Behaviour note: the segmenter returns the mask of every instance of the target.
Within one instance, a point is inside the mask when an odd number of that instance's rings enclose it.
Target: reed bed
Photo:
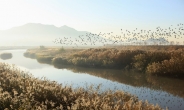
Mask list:
[[[61,56],[63,55],[56,57],[52,60],[53,64],[65,64],[78,66],[87,67],[104,68],[121,68],[128,67],[132,61],[132,57],[142,51],[138,50],[124,50],[120,51],[116,49],[108,49],[102,48],[104,49],[91,49],[83,50],[76,52],[64,57],[65,56]]]
[[[53,61],[51,60],[55,57],[44,55],[37,55],[36,58],[38,62],[43,63],[47,63],[49,64]]]
[[[100,87],[94,88],[92,84],[87,91],[82,88],[78,88],[74,89],[70,86],[59,84],[54,81],[50,81],[45,78],[39,79],[34,77],[26,72],[19,69],[13,65],[11,65],[4,63],[0,63],[0,110],[16,110],[14,109],[23,110],[23,109],[30,110],[46,110],[50,109],[55,110],[142,110],[162,110],[158,105],[153,105],[147,102],[139,101],[137,97],[125,92],[121,91],[110,91],[98,92]]]
[[[32,52],[26,52],[25,51],[24,56],[29,58],[36,59],[36,54]]]
[[[180,51],[176,51],[178,52],[171,52],[170,55],[171,53],[171,57],[170,59],[166,59],[160,62],[153,62],[153,63],[148,65],[147,68],[146,72],[149,74],[163,75],[179,77],[184,77],[184,52]]]
[[[41,56],[37,58],[37,60],[41,58],[44,63],[44,60],[50,61],[50,64],[58,65],[56,64],[71,65],[84,67],[101,68],[122,69],[130,70],[131,69],[145,73],[152,75],[158,75],[176,77],[184,77],[184,69],[183,71],[184,63],[183,65],[184,59],[184,50],[183,46],[147,46],[149,47],[141,46],[131,46],[126,48],[128,48],[129,49],[121,48],[123,49],[115,48],[95,48],[75,50],[69,49],[68,50],[63,48],[53,50],[45,49],[41,51],[39,50],[29,50],[24,54],[28,54],[27,56],[34,54],[36,54],[32,56],[39,56],[37,55]],[[45,56],[49,56],[50,60],[46,60],[49,58],[45,58]],[[139,49],[142,48],[144,49]]]

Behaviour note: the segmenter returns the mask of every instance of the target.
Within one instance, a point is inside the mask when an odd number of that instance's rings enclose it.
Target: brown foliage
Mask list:
[[[27,109],[27,110],[31,109],[48,110],[46,109],[67,110],[69,109],[82,110],[86,109],[105,110],[111,109],[116,110],[135,110],[139,109],[150,110],[161,110],[161,108],[157,105],[155,106],[146,102],[138,101],[138,99],[134,96],[133,96],[128,93],[121,91],[105,91],[101,93],[98,92],[99,88],[99,85],[96,90],[91,86],[90,85],[89,90],[86,90],[82,88],[72,89],[72,87],[70,86],[65,86],[54,81],[50,81],[44,78],[43,80],[35,78],[25,72],[18,69],[14,66],[11,66],[4,63],[0,63],[0,109],[14,110],[15,109]]]

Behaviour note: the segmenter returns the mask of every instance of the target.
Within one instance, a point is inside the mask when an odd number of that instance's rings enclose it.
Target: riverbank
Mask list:
[[[157,75],[172,77],[179,78],[183,78],[184,76],[184,47],[182,46],[147,46],[149,47],[141,46],[129,46],[131,47],[121,48],[102,48],[80,49],[69,49],[59,48],[61,49],[56,48],[34,49],[28,49],[26,53],[24,53],[24,56],[37,59],[38,61],[42,63],[46,63],[55,65],[60,64],[67,65],[71,65],[92,68],[101,68],[122,69],[126,69],[131,70],[133,69],[137,71],[152,75],[154,75],[159,76]]]
[[[106,110],[110,109],[119,110],[128,109],[135,110],[139,109],[150,110],[161,110],[161,108],[157,105],[153,105],[147,102],[143,102],[138,100],[137,97],[125,92],[121,91],[109,91],[99,92],[99,85],[98,88],[93,88],[93,86],[89,87],[89,90],[85,90],[84,88],[71,89],[73,87],[60,84],[54,81],[50,81],[46,79],[45,78],[41,80],[42,79],[35,78],[29,74],[25,73],[27,72],[22,71],[15,67],[4,63],[0,63],[0,109],[36,109],[77,109],[79,110],[84,109],[106,109]]]

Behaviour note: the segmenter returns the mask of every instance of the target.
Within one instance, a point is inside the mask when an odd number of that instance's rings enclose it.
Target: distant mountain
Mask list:
[[[65,25],[59,28],[63,31],[71,31],[69,32],[74,31],[72,32],[78,31],[73,28],[69,27]]]
[[[48,45],[57,45],[52,42],[54,39],[61,38],[71,38],[71,40],[75,40],[76,37],[77,39],[79,35],[84,35],[90,32],[84,31],[78,31],[72,28],[65,25],[60,27],[57,27],[53,25],[47,25],[35,23],[29,23],[27,24],[9,29],[7,30],[0,31],[0,46],[12,45],[21,46],[31,46]],[[59,46],[58,44],[57,46]]]
[[[72,46],[101,46],[107,44],[118,44],[118,41],[112,39],[106,40],[105,41],[103,37],[100,37],[96,35],[91,35],[90,33],[90,37],[85,35],[88,34],[88,36],[90,32],[84,31],[77,31],[76,29],[69,27],[65,25],[60,27],[57,27],[53,25],[47,25],[36,23],[30,23],[20,26],[16,27],[6,30],[0,30],[0,46],[38,46],[42,45],[47,46],[65,46],[63,45]],[[146,42],[149,44],[167,43],[169,42],[165,39],[163,38],[153,39],[155,38],[150,38],[145,41],[142,41],[138,39],[130,39],[124,42],[130,43],[142,43]],[[56,41],[57,38],[57,42],[61,42],[61,44],[55,44],[54,41]]]

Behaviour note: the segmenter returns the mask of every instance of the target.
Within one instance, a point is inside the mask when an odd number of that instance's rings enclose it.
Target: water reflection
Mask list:
[[[166,91],[176,96],[183,97],[184,99],[184,89],[183,84],[184,86],[184,80],[180,79],[176,79],[172,78],[163,77],[149,76],[149,74],[146,78],[148,83],[152,85],[152,88],[160,90]]]
[[[132,71],[117,70],[107,69],[103,69],[85,68],[72,66],[62,65],[54,65],[54,67],[61,69],[67,69],[72,71],[75,73],[82,73],[80,74],[86,73],[95,76],[99,77],[113,81],[114,81],[128,85],[130,85],[136,87],[146,87],[157,90],[164,91],[168,92],[176,96],[179,96],[184,98],[184,90],[183,86],[184,84],[184,80],[178,79],[169,78],[165,77],[159,77],[148,75],[143,74],[145,73],[139,73]]]
[[[110,69],[103,69],[87,68],[80,67],[65,65],[54,65],[55,68],[62,69],[67,69],[73,71],[75,73],[79,73],[83,74],[84,73],[99,77],[113,81],[114,81],[125,84],[137,87],[143,86],[148,83],[147,82],[145,78],[145,75],[141,73],[137,73],[133,71],[116,70]]]
[[[183,86],[184,84],[184,80],[178,79],[169,78],[165,77],[159,77],[148,75],[142,74],[144,73],[139,73],[132,71],[115,70],[109,69],[103,69],[85,68],[72,66],[62,65],[54,65],[55,68],[61,69],[65,69],[70,70],[75,73],[86,74],[88,74],[99,77],[109,80],[125,84],[122,88],[122,90],[129,92],[132,94],[135,94],[139,99],[143,100],[147,100],[152,103],[156,104],[157,103],[163,107],[167,107],[171,110],[181,110],[179,109],[183,110],[184,109],[184,105],[182,104],[184,101],[184,90]],[[118,90],[120,87],[121,86],[118,86]],[[111,86],[113,85],[108,85]],[[129,85],[131,86],[126,86]]]

